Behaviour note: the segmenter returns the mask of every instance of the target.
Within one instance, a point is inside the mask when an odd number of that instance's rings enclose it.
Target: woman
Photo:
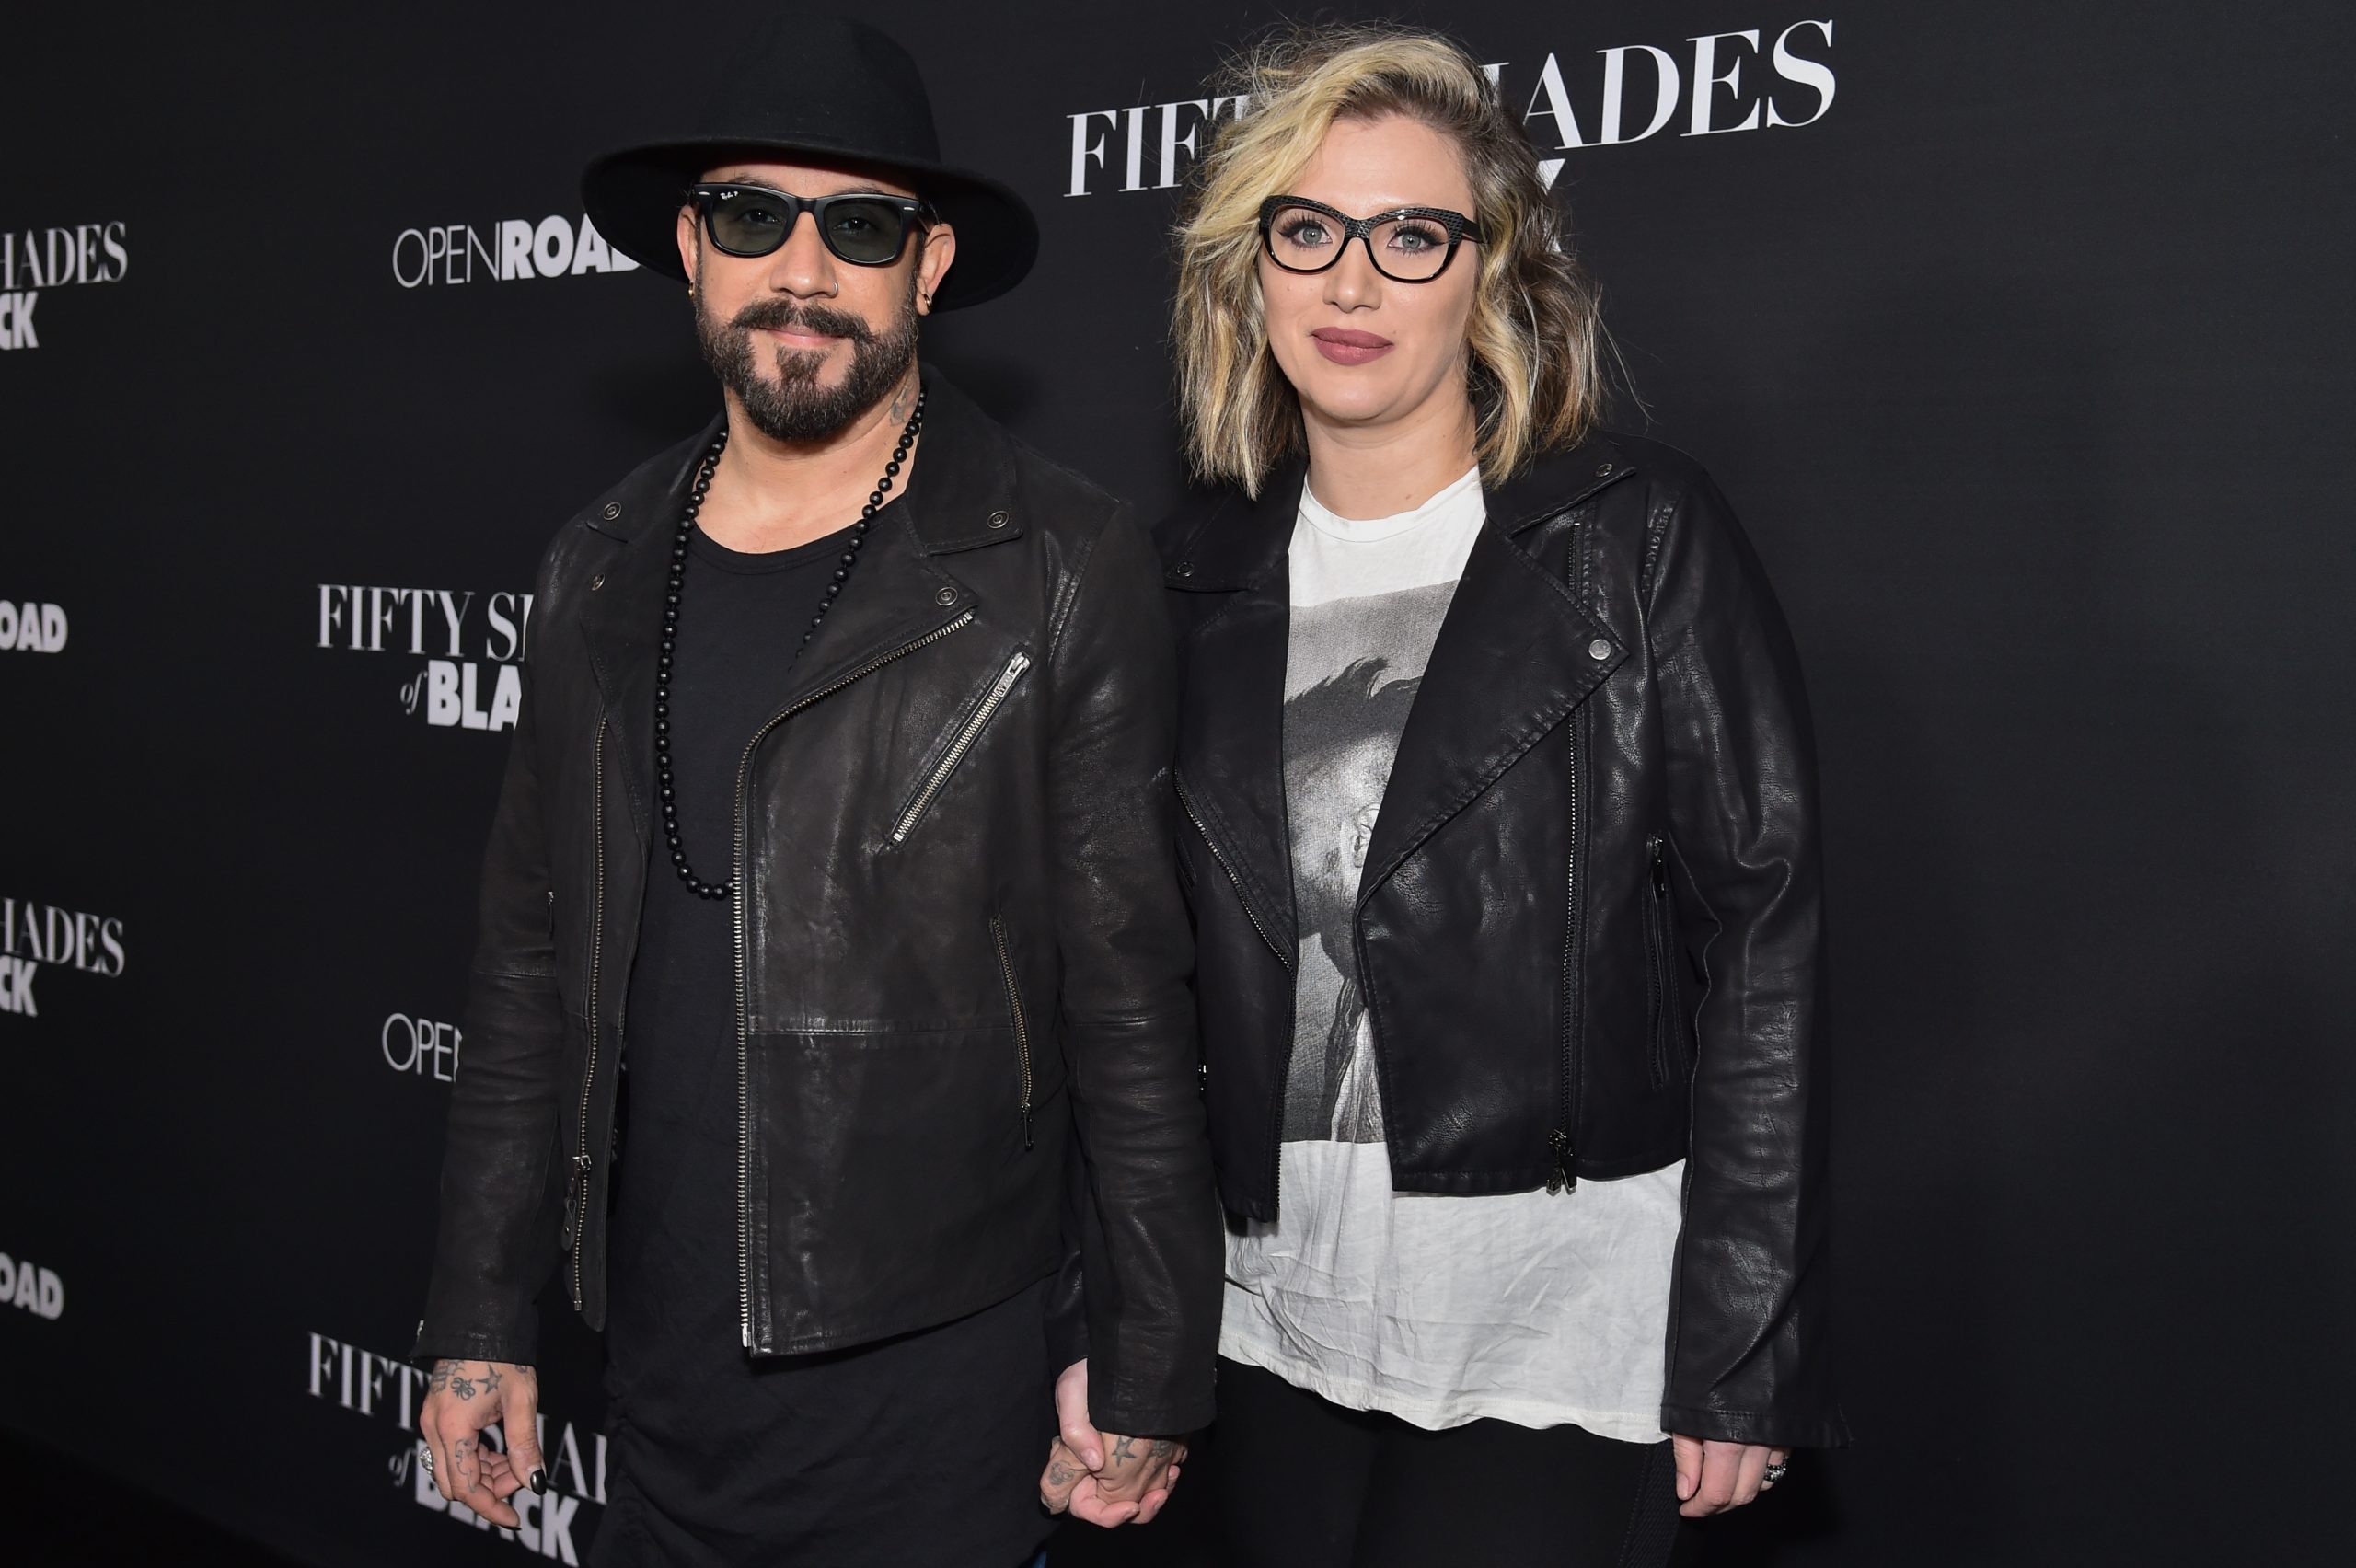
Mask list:
[[[1222,490],[1159,529],[1181,654],[1180,847],[1196,923],[1206,1090],[1230,1237],[1214,1488],[1232,1561],[1294,1564],[1660,1562],[1675,1521],[1748,1503],[1782,1475],[1790,1448],[1844,1440],[1826,1372],[1820,885],[1808,721],[1792,647],[1760,566],[1709,478],[1669,447],[1598,431],[1598,310],[1522,135],[1472,55],[1432,34],[1329,28],[1284,36],[1244,63],[1249,107],[1199,166],[1184,213],[1174,337],[1190,457]]]

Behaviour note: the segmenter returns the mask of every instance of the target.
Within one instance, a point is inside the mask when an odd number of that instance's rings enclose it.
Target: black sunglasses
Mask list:
[[[1365,218],[1353,218],[1327,205],[1295,196],[1278,195],[1263,202],[1258,226],[1268,259],[1288,272],[1312,274],[1333,268],[1353,239],[1364,241],[1371,264],[1385,277],[1412,283],[1431,281],[1446,270],[1462,241],[1484,242],[1474,221],[1451,210],[1417,206],[1394,209]]]
[[[938,221],[933,209],[922,200],[879,193],[856,192],[810,198],[748,184],[697,184],[687,188],[686,201],[700,213],[706,232],[717,248],[734,257],[756,258],[771,255],[784,245],[804,210],[811,213],[826,249],[844,261],[864,266],[886,266],[900,257],[910,230]]]

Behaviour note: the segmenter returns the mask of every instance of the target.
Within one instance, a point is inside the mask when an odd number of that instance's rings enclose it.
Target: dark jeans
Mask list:
[[[1346,1410],[1262,1369],[1220,1359],[1216,1458],[1209,1477],[1216,1527],[1224,1539],[1223,1562],[1247,1568],[1421,1568],[1441,1563],[1468,1568],[1661,1568],[1680,1534],[1669,1444],[1641,1445],[1603,1438],[1572,1426],[1533,1429],[1487,1418],[1434,1433],[1384,1413]]]

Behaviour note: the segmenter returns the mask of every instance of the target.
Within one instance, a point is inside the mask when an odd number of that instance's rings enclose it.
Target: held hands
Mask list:
[[[1187,1448],[1179,1440],[1098,1433],[1087,1416],[1087,1364],[1084,1359],[1067,1368],[1057,1381],[1055,1393],[1059,1435],[1053,1441],[1041,1482],[1041,1502],[1054,1514],[1067,1513],[1103,1528],[1150,1521],[1161,1510],[1176,1484]]]
[[[1788,1461],[1791,1451],[1786,1447],[1704,1440],[1674,1435],[1673,1453],[1680,1516],[1692,1518],[1704,1517],[1749,1504],[1776,1482],[1765,1474],[1771,1466],[1781,1467]]]
[[[513,1529],[521,1520],[509,1500],[527,1484],[537,1494],[546,1490],[545,1470],[537,1444],[537,1393],[535,1368],[512,1363],[442,1359],[433,1367],[418,1424],[430,1450],[429,1469],[444,1498],[463,1504],[494,1524]],[[495,1422],[503,1427],[504,1453],[483,1442],[482,1433]]]

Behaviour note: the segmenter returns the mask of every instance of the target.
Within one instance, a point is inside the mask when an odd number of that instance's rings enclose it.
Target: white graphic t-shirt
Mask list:
[[[1220,1352],[1350,1408],[1382,1410],[1434,1430],[1489,1416],[1536,1428],[1568,1424],[1613,1439],[1657,1442],[1672,1253],[1680,1220],[1682,1164],[1623,1181],[1580,1182],[1574,1193],[1463,1197],[1392,1192],[1369,1027],[1357,985],[1351,918],[1368,847],[1400,737],[1457,582],[1485,518],[1477,468],[1411,512],[1369,523],[1339,518],[1304,490],[1289,552],[1291,609],[1284,715],[1284,770],[1299,934],[1295,1036],[1281,1131],[1279,1220],[1230,1235]],[[1391,1042],[1392,1049],[1448,1050],[1449,1041]]]

